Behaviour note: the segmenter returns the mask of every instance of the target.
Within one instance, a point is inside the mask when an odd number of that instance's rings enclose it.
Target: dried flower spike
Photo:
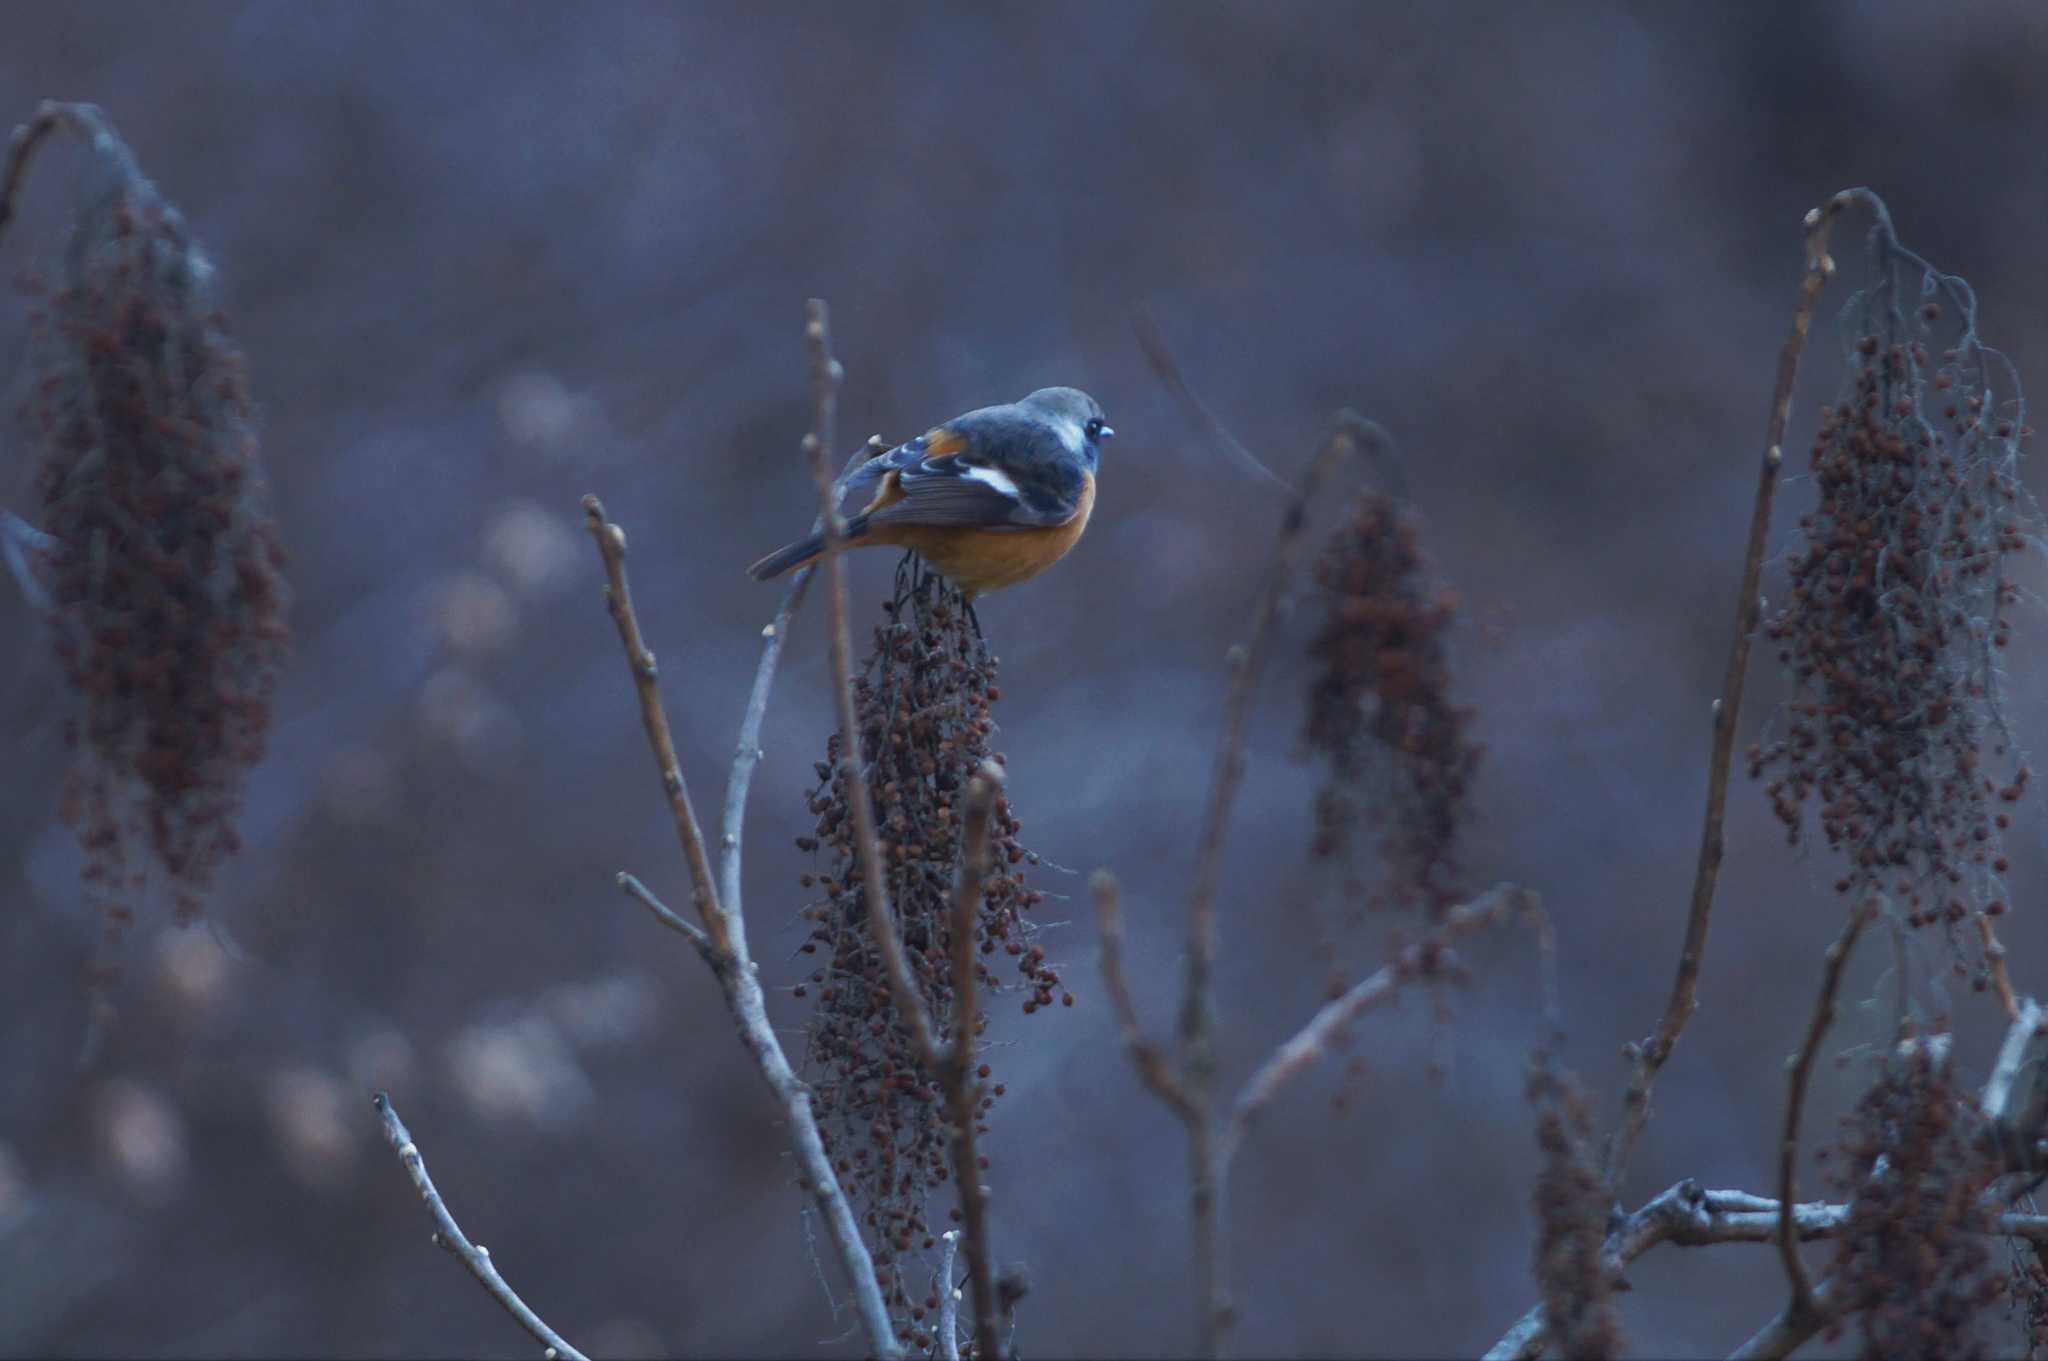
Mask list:
[[[4,192],[10,206],[31,148],[52,130],[72,130],[91,146],[87,180],[61,280],[45,299],[35,322],[36,381],[21,413],[37,457],[34,574],[63,676],[79,707],[65,729],[73,758],[62,809],[87,854],[85,876],[108,928],[98,981],[110,980],[112,951],[144,888],[160,876],[182,921],[196,917],[219,864],[239,845],[235,825],[247,774],[263,753],[287,637],[283,556],[264,502],[244,356],[228,337],[216,302],[213,265],[191,240],[181,216],[145,177],[103,116],[88,106],[47,104],[14,140]]]
[[[2027,783],[2001,715],[1999,651],[2007,644],[2017,590],[2004,571],[2005,558],[2022,547],[2032,516],[2018,473],[2025,406],[2008,363],[1978,340],[1974,296],[1962,280],[1942,274],[1899,245],[1882,215],[1871,237],[1872,282],[1845,312],[1848,372],[1838,404],[1824,409],[1809,460],[1818,504],[1799,521],[1800,541],[1789,554],[1790,593],[1764,627],[1796,689],[1774,735],[1750,749],[1750,767],[1795,842],[1811,802],[1828,845],[1849,860],[1835,886],[1852,900],[1888,893],[1909,926],[1943,923],[1959,952],[1968,942],[1955,924],[2002,901],[1999,805],[2019,799]]]

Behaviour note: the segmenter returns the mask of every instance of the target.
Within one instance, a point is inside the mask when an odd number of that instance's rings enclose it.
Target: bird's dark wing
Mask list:
[[[912,454],[884,472],[865,517],[870,524],[1005,528],[1051,527],[1067,523],[1078,510],[1084,478],[1080,471],[1060,464],[999,466],[978,460],[966,450],[966,441],[941,427],[885,456],[894,462],[896,453]]]

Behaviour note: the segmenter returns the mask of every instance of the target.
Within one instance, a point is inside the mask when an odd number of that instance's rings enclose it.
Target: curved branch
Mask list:
[[[434,1241],[455,1256],[525,1331],[543,1345],[546,1361],[586,1361],[585,1357],[541,1319],[509,1286],[497,1269],[486,1247],[471,1242],[459,1227],[427,1172],[421,1153],[385,1093],[379,1092],[372,1098],[388,1141],[399,1157],[437,1225]]]
[[[1697,1005],[1698,986],[1724,847],[1723,827],[1731,761],[1752,643],[1761,615],[1761,573],[1795,381],[1823,286],[1836,270],[1826,248],[1835,218],[1854,199],[1853,192],[1838,194],[1807,215],[1804,223],[1806,260],[1789,333],[1781,350],[1747,542],[1733,639],[1720,694],[1712,709],[1712,740],[1702,834],[1680,960],[1670,996],[1654,1033],[1630,1048],[1633,1064],[1620,1126],[1608,1146],[1604,1179],[1611,1195],[1620,1193],[1633,1149],[1648,1118],[1651,1090]]]

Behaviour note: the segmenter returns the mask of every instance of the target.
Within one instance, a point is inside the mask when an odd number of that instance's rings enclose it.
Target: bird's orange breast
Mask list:
[[[1060,560],[1079,540],[1091,515],[1095,494],[1095,479],[1091,475],[1083,485],[1075,515],[1059,526],[1003,528],[876,525],[865,538],[867,543],[903,546],[918,552],[934,569],[973,596],[1013,586],[1031,578]]]

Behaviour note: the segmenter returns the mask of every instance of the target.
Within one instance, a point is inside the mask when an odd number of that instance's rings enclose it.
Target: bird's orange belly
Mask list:
[[[1093,485],[1087,486],[1076,514],[1066,523],[1058,526],[1002,529],[893,525],[869,535],[869,542],[902,546],[916,551],[932,568],[972,595],[984,594],[1021,583],[1056,563],[1078,542],[1092,513]]]

